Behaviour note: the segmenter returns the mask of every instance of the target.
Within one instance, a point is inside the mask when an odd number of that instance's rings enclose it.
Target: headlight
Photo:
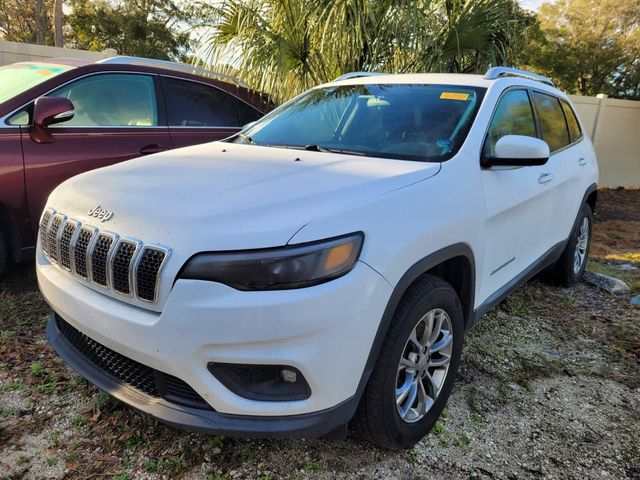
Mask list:
[[[243,291],[294,289],[318,284],[334,279],[346,274],[353,268],[360,254],[364,236],[361,232],[321,241],[279,248],[238,252],[206,253],[198,254],[189,260],[182,271],[181,278],[215,281]]]

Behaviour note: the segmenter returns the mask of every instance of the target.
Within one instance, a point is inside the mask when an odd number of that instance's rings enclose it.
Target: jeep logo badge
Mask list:
[[[105,222],[109,220],[113,217],[114,213],[105,209],[104,209],[98,204],[97,206],[92,209],[88,210],[88,215],[98,218],[101,222]]]

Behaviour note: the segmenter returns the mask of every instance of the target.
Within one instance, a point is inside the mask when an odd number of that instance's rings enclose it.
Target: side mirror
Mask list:
[[[33,111],[33,124],[30,134],[32,140],[37,143],[53,143],[53,138],[48,128],[51,125],[70,120],[74,115],[74,106],[67,98],[61,97],[40,97],[35,100]]]
[[[484,167],[501,166],[536,166],[543,165],[548,161],[550,154],[550,150],[548,144],[544,141],[540,139],[528,136],[516,135],[506,135],[499,139],[495,145],[493,157],[488,158],[484,158],[482,163]]]

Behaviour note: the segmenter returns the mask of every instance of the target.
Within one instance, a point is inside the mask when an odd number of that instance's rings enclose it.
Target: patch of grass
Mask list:
[[[57,393],[58,380],[56,372],[51,372],[47,375],[46,379],[38,384],[37,389],[40,393],[45,393],[51,395]]]
[[[439,435],[445,432],[446,430],[444,424],[439,421],[437,421],[433,427],[431,431],[434,435]]]
[[[621,233],[614,230],[610,230],[608,231],[607,232],[607,236],[612,239],[616,239],[616,240],[621,238]]]
[[[4,407],[0,413],[0,417],[5,418],[15,415],[16,411],[17,411],[15,407]]]
[[[223,448],[225,444],[227,438],[221,435],[217,435],[210,438],[207,440],[208,445],[214,448]]]
[[[43,374],[44,372],[44,367],[41,362],[34,362],[30,367],[30,371],[32,376],[38,376]]]
[[[159,471],[161,467],[161,465],[160,461],[156,460],[149,460],[145,462],[144,463],[144,467],[147,472],[154,473]]]
[[[86,423],[86,419],[83,415],[78,415],[73,418],[72,422],[72,426],[77,429],[79,429],[83,427]]]

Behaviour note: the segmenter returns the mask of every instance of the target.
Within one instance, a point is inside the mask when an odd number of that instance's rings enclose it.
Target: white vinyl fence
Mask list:
[[[112,49],[108,49],[103,52],[95,52],[30,44],[13,42],[0,40],[0,66],[16,62],[31,61],[37,61],[42,59],[55,57],[62,58],[76,58],[94,61],[118,55],[116,51]]]
[[[587,133],[591,138],[597,153],[600,170],[600,186],[611,187],[640,187],[640,101],[621,100],[608,98],[602,94],[596,97],[580,96],[571,96],[574,105],[585,126]]]

